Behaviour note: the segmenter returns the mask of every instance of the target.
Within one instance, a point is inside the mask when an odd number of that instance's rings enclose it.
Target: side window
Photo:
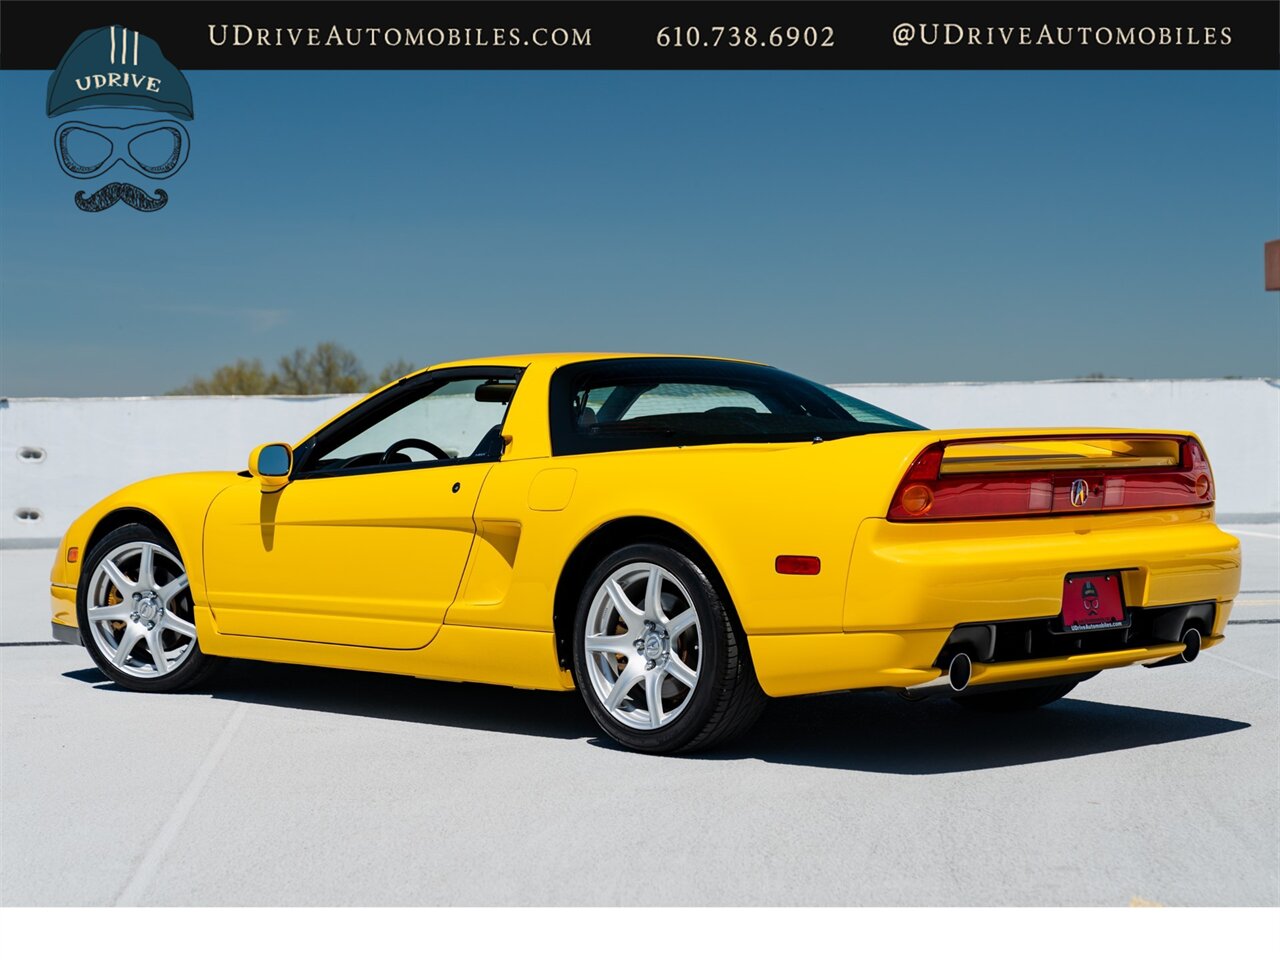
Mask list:
[[[499,458],[502,450],[501,427],[516,386],[516,377],[470,376],[427,384],[425,390],[407,390],[403,396],[362,417],[358,409],[329,435],[322,437],[307,457],[302,474],[408,468],[446,462]]]

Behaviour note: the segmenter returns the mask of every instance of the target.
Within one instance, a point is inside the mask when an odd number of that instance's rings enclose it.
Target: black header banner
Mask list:
[[[848,2],[844,0],[745,0],[739,2],[612,0],[569,2],[164,2],[49,2],[6,0],[0,18],[0,69],[51,70],[81,31],[117,24],[151,38],[183,69],[1276,69],[1280,68],[1280,4],[1272,0],[1222,0],[1027,2]]]

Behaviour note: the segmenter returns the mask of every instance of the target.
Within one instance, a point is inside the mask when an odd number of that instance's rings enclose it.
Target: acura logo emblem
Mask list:
[[[1089,496],[1089,491],[1087,482],[1082,479],[1077,479],[1072,482],[1070,493],[1070,499],[1073,506],[1078,507],[1082,507],[1087,503]]]

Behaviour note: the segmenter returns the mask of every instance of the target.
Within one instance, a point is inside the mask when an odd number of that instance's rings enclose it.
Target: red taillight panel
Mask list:
[[[909,467],[895,494],[888,513],[889,520],[906,521],[1028,516],[1210,505],[1215,493],[1210,467],[1201,446],[1189,437],[1183,442],[1178,465],[1108,470],[1095,467],[1076,470],[976,473],[946,476],[939,473],[947,445],[943,441],[924,450]]]

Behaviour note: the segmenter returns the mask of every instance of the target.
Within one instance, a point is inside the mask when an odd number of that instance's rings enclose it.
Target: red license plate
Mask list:
[[[1062,613],[1063,629],[1067,632],[1079,632],[1103,629],[1126,627],[1131,623],[1124,605],[1120,574],[1116,571],[1105,571],[1096,573],[1075,573],[1067,575],[1064,582]]]

